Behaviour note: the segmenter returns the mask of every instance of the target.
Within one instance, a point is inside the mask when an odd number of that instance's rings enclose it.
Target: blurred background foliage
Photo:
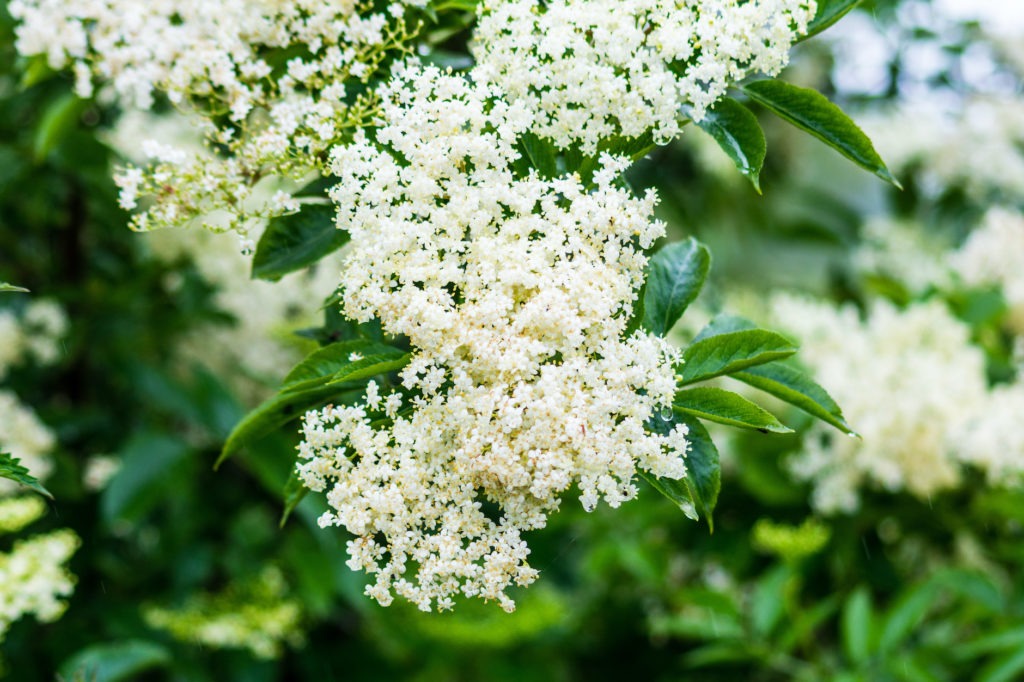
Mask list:
[[[529,538],[543,580],[517,595],[518,611],[509,617],[490,604],[461,603],[453,614],[423,614],[403,603],[382,609],[361,595],[364,576],[346,568],[343,532],[317,528],[320,500],[307,497],[281,528],[281,496],[297,436],[285,432],[267,438],[215,472],[211,467],[231,427],[274,383],[204,352],[202,330],[239,328],[245,323],[217,291],[225,286],[186,249],[170,257],[149,236],[129,233],[109,175],[118,158],[109,141],[117,110],[72,98],[67,77],[35,72],[15,57],[11,19],[0,15],[0,280],[30,288],[32,294],[1,294],[0,308],[18,311],[35,298],[60,302],[69,323],[55,363],[14,367],[2,381],[56,434],[49,514],[28,529],[3,537],[1,550],[32,533],[70,526],[83,541],[69,564],[77,582],[63,618],[45,625],[28,616],[13,624],[0,646],[4,670],[11,680],[121,680],[561,680],[622,678],[653,680],[1012,680],[1024,678],[1024,499],[1020,486],[991,487],[975,472],[954,489],[924,500],[904,492],[865,490],[855,512],[828,516],[812,509],[809,485],[795,481],[785,464],[804,436],[733,435],[724,449],[724,480],[712,535],[651,489],[620,509],[585,513],[571,496],[547,528]],[[887,158],[906,189],[900,193],[853,167],[822,145],[764,117],[769,150],[760,197],[699,130],[655,152],[630,177],[635,186],[659,188],[662,215],[676,236],[695,234],[712,248],[712,285],[701,300],[707,315],[724,307],[765,311],[752,293],[794,289],[861,307],[880,297],[900,307],[937,294],[970,326],[993,379],[1014,379],[1013,334],[1005,331],[1006,304],[961,287],[920,293],[898,273],[857,265],[871,240],[873,220],[913,223],[919,250],[955,248],[995,202],[1021,211],[1024,195],[1009,177],[982,185],[970,167],[936,177],[926,157]],[[1003,98],[1023,116],[1019,70],[984,20],[962,10],[957,2],[868,2],[826,35],[799,46],[787,78],[827,92],[879,138],[882,153],[907,102],[964,117],[975,97]],[[1022,140],[1002,138],[990,143],[1008,155],[1022,155]],[[315,324],[316,305],[294,317]]]

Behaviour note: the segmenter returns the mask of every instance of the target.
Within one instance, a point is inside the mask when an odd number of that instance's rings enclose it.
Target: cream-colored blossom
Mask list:
[[[1021,260],[1024,255],[1024,215],[1020,211],[1003,208],[993,208],[986,214],[980,225],[973,230],[967,240],[951,259],[953,266],[966,283],[975,286],[999,286],[1009,309],[1009,326],[1018,336],[1024,336],[1024,268]]]
[[[531,130],[565,148],[577,143],[590,156],[597,151],[599,142],[616,136],[639,137],[649,132],[662,144],[678,134],[681,109],[692,120],[700,120],[732,83],[754,73],[776,74],[788,61],[789,50],[816,12],[815,0],[552,0],[497,0],[482,3],[479,26],[475,34],[476,80],[499,86],[512,101],[524,103],[531,115]]]
[[[10,552],[0,554],[0,640],[12,623],[27,614],[32,614],[41,622],[52,622],[62,615],[67,605],[63,599],[69,596],[73,590],[75,578],[64,566],[81,543],[73,531],[65,529],[34,536],[16,543]]]
[[[332,167],[341,180],[332,194],[339,207],[339,225],[353,236],[342,277],[345,313],[358,321],[378,317],[388,333],[407,335],[414,348],[412,360],[385,399],[373,383],[366,404],[385,403],[388,418],[368,405],[329,408],[306,415],[300,472],[307,486],[326,493],[331,508],[320,524],[344,526],[357,537],[349,543],[350,565],[377,575],[367,593],[386,605],[396,592],[424,609],[451,607],[456,593],[498,600],[509,611],[515,606],[504,590],[536,579],[522,532],[543,526],[564,491],[577,484],[586,510],[603,499],[613,506],[635,497],[634,476],[639,468],[674,479],[684,476],[685,428],[664,436],[647,433],[645,423],[673,400],[677,354],[660,339],[638,332],[625,336],[625,327],[646,261],[643,252],[665,229],[651,217],[655,196],[636,198],[615,183],[626,162],[606,157],[589,191],[575,175],[548,180],[513,173],[518,135],[531,123],[523,104],[507,104],[494,88],[412,62],[398,68],[383,91],[383,117],[374,144],[362,136],[335,151]]]
[[[921,498],[955,486],[960,480],[959,452],[961,444],[956,436],[988,398],[982,351],[970,344],[969,329],[953,317],[942,302],[917,303],[901,311],[885,301],[874,302],[863,320],[852,306],[836,308],[829,304],[779,295],[772,300],[776,323],[793,334],[801,343],[801,360],[809,365],[815,377],[841,405],[848,422],[862,435],[861,439],[844,436],[826,426],[814,426],[805,437],[802,451],[791,463],[795,476],[813,483],[812,505],[825,512],[852,511],[859,505],[859,489],[870,486],[890,491],[906,491]]]

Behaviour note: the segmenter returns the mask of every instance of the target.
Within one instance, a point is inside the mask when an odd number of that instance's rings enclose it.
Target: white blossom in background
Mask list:
[[[6,377],[11,367],[31,362],[43,365],[52,364],[58,360],[62,352],[61,339],[68,331],[68,320],[62,308],[54,302],[47,299],[36,299],[27,304],[23,310],[0,309],[0,382]]]
[[[971,286],[999,286],[1009,309],[1009,325],[1017,336],[1024,336],[1024,262],[1024,215],[1018,211],[1004,208],[992,208],[958,251],[953,254],[951,259],[953,266],[964,281]]]
[[[40,421],[33,410],[22,403],[14,392],[0,387],[0,452],[5,452],[18,459],[31,475],[40,479],[47,477],[52,471],[53,465],[50,455],[56,441],[53,432]],[[0,477],[0,495],[8,495],[23,489],[16,482]]]
[[[1011,97],[988,96],[972,98],[951,106],[943,106],[931,101],[907,103],[889,111],[859,117],[865,130],[894,173],[900,176],[913,170],[923,191],[935,196],[952,187],[962,187],[974,201],[985,204],[995,201],[1018,203],[1024,201],[1024,156],[1018,151],[1024,143],[1024,103],[1015,95]]]
[[[997,487],[1020,485],[1024,480],[1024,432],[1021,426],[1021,419],[1024,414],[1024,382],[1019,379],[1015,383],[1000,385],[992,389],[985,409],[978,412],[972,420],[963,426],[957,440],[960,444],[960,455],[963,461],[984,472],[990,485]]]
[[[411,63],[399,67],[383,91],[383,120],[375,138],[388,152],[362,138],[335,151],[332,167],[341,180],[332,194],[339,207],[339,225],[353,236],[342,278],[345,314],[359,321],[379,316],[386,332],[407,335],[415,351],[398,388],[370,385],[363,405],[329,408],[306,415],[299,473],[308,487],[325,492],[332,510],[321,518],[321,525],[342,525],[358,537],[349,543],[350,565],[377,576],[366,592],[385,605],[398,593],[425,610],[451,608],[456,593],[498,600],[507,611],[515,607],[505,589],[535,580],[522,531],[543,527],[565,489],[578,484],[585,509],[592,510],[601,498],[614,507],[637,495],[632,480],[638,468],[675,479],[684,476],[685,429],[663,436],[646,433],[645,422],[672,404],[677,353],[661,340],[639,332],[623,335],[646,260],[642,251],[665,231],[652,217],[654,194],[637,199],[614,183],[626,162],[606,156],[589,192],[576,175],[549,180],[512,173],[517,137],[531,122],[524,104],[506,104],[492,87]]]
[[[508,0],[483,2],[475,38],[476,80],[500,87],[510,100],[525,104],[533,120],[530,130],[565,149],[577,143],[585,154],[594,155],[600,142],[617,136],[638,137],[650,132],[656,142],[665,143],[680,133],[680,109],[694,120],[700,120],[732,83],[759,72],[774,76],[787,64],[790,46],[804,33],[817,8],[814,0],[671,0]]]
[[[63,614],[67,606],[64,600],[73,592],[75,577],[64,566],[82,542],[71,530],[64,529],[33,536],[15,543],[11,552],[0,553],[0,640],[4,636],[12,623],[27,614],[33,614],[40,622],[52,622]]]
[[[232,153],[195,155],[165,144],[151,145],[146,154],[153,164],[145,169],[130,167],[119,175],[122,207],[144,209],[133,218],[137,229],[201,222],[212,228],[249,232],[253,220],[275,214],[275,206],[248,203],[250,188],[265,176],[299,179],[320,167],[330,146],[337,142],[344,130],[368,124],[374,112],[374,96],[347,97],[353,84],[369,79],[389,52],[403,49],[415,28],[407,25],[403,15],[407,6],[422,6],[424,0],[397,0],[384,11],[367,11],[367,4],[353,0],[228,0],[212,4],[203,0],[12,0],[7,7],[18,22],[16,48],[24,56],[44,55],[51,68],[71,67],[76,75],[76,92],[85,98],[93,94],[95,83],[129,107],[151,109],[157,93],[164,93],[173,105],[192,108],[207,119],[204,131],[208,141]],[[279,50],[301,48],[304,56],[281,57]],[[216,126],[211,121],[226,115],[229,123]],[[223,213],[211,222],[207,214],[216,210]]]
[[[940,301],[916,303],[901,311],[883,300],[874,303],[863,321],[855,308],[781,295],[772,298],[774,321],[801,341],[801,359],[841,406],[848,422],[862,435],[861,439],[842,436],[824,426],[814,426],[804,439],[803,449],[791,463],[794,475],[813,484],[812,505],[825,513],[854,511],[859,504],[859,490],[870,486],[892,492],[905,491],[922,499],[958,484],[960,476],[961,431],[988,402],[984,355],[970,343],[969,328],[954,318]]]
[[[853,264],[859,272],[870,275],[883,276],[898,282],[905,286],[911,295],[916,296],[923,294],[932,288],[947,289],[951,286],[952,271],[948,262],[949,257],[948,246],[937,238],[929,234],[925,226],[912,222],[902,221],[884,217],[877,217],[867,221],[862,227],[861,240],[852,255]]]
[[[286,275],[276,282],[251,279],[252,256],[240,253],[238,241],[233,235],[212,233],[201,230],[160,230],[143,235],[154,257],[170,264],[184,258],[193,263],[205,280],[214,287],[213,305],[231,317],[231,321],[205,324],[190,332],[177,350],[179,357],[189,362],[200,360],[249,400],[265,398],[266,387],[277,385],[289,368],[296,364],[309,349],[308,344],[294,334],[296,329],[317,324],[322,316],[320,303],[337,288],[340,256],[327,256],[312,268]],[[257,228],[252,237],[259,238],[261,228]],[[173,278],[167,284],[172,288],[176,285]]]

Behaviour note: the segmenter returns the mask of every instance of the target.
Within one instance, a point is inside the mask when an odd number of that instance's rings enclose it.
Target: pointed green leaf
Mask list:
[[[703,130],[712,136],[721,148],[735,164],[740,173],[749,179],[756,191],[760,194],[759,176],[766,154],[766,143],[764,135],[755,115],[742,104],[731,98],[723,98],[696,124]]]
[[[841,409],[826,391],[801,371],[791,366],[779,363],[770,363],[732,374],[731,377],[768,393],[831,425],[849,435],[853,436],[857,435],[845,421]]]
[[[106,523],[121,520],[133,521],[142,517],[169,494],[173,494],[173,489],[168,487],[168,478],[178,471],[190,452],[188,445],[180,439],[155,433],[144,432],[133,436],[120,451],[121,465],[102,492],[100,503],[101,515]]]
[[[52,494],[44,488],[36,478],[30,474],[28,469],[20,463],[20,460],[5,452],[0,452],[0,478],[5,478],[27,487],[48,498],[53,499]]]
[[[89,101],[81,99],[74,95],[68,94],[55,101],[46,109],[35,135],[34,144],[34,158],[37,163],[42,162],[68,135],[74,129]]]
[[[992,661],[980,670],[977,676],[973,678],[976,682],[1013,682],[1021,679],[1024,674],[1024,648],[1020,648]]]
[[[758,579],[753,591],[750,607],[751,624],[754,632],[761,637],[768,636],[778,624],[785,611],[786,591],[786,586],[792,578],[792,568],[784,563],[777,566]]]
[[[306,203],[301,205],[299,212],[270,220],[257,245],[252,265],[252,277],[275,281],[289,273],[307,267],[345,244],[348,240],[348,233],[337,228],[335,221],[335,208],[332,204]]]
[[[284,506],[279,526],[283,528],[291,514],[297,506],[305,497],[309,490],[303,483],[297,471],[294,467],[283,490]]]
[[[685,479],[680,480],[657,477],[645,471],[640,471],[640,476],[656,490],[677,505],[689,519],[696,521],[699,519],[695,504],[691,496]]]
[[[553,178],[558,172],[556,154],[556,149],[550,141],[539,137],[532,133],[528,132],[521,136],[519,146],[524,153],[524,160],[529,162],[529,167],[535,169],[541,178]]]
[[[900,187],[875,149],[870,139],[841,109],[815,90],[799,87],[776,79],[764,79],[747,84],[741,88],[748,96],[788,122],[818,138],[857,164],[886,181]]]
[[[807,33],[800,38],[798,42],[818,34],[830,27],[857,6],[862,0],[817,0],[817,13],[808,24]]]
[[[112,643],[91,645],[75,654],[60,666],[59,680],[93,682],[118,682],[122,680],[138,679],[141,674],[154,668],[167,666],[172,660],[171,654],[163,645],[143,640],[128,640]]]
[[[682,390],[676,393],[674,404],[675,409],[695,417],[736,427],[776,433],[789,433],[793,431],[782,424],[770,413],[743,397],[730,391],[714,387],[698,387]]]
[[[656,335],[665,336],[700,292],[710,267],[710,255],[706,247],[691,237],[684,241],[667,245],[652,257],[648,265],[648,273],[643,294],[643,327]]]
[[[840,627],[844,650],[848,659],[853,663],[859,665],[867,661],[873,651],[874,621],[870,598],[865,587],[861,586],[847,599],[842,611]]]
[[[699,512],[703,514],[707,520],[710,529],[713,533],[713,512],[716,505],[721,485],[721,475],[719,453],[705,426],[697,420],[677,413],[675,417],[689,428],[687,438],[689,446],[685,460],[687,473],[686,484]]]
[[[895,650],[913,631],[923,620],[933,604],[936,594],[935,583],[928,582],[920,585],[905,594],[891,607],[884,620],[879,641],[879,649],[884,652]]]
[[[0,282],[0,292],[19,292],[26,293],[30,290],[24,288],[7,283],[3,282]]]
[[[340,385],[327,385],[325,380],[322,384],[275,394],[244,417],[229,435],[213,468],[218,468],[226,459],[246,445],[289,422],[302,416],[308,411],[319,407],[340,396],[353,387]]]
[[[334,382],[366,378],[395,369],[401,366],[378,369],[381,364],[405,363],[408,358],[408,354],[397,348],[363,339],[357,339],[334,343],[313,352],[288,373],[283,383],[282,391],[300,390],[328,382]]]
[[[682,385],[689,384],[736,372],[750,367],[792,356],[798,348],[788,339],[777,333],[761,329],[751,329],[725,333],[705,338],[690,345],[683,351],[683,364],[681,368]]]

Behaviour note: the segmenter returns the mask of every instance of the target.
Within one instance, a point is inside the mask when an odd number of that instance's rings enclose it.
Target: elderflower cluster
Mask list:
[[[21,312],[11,309],[0,309],[0,380],[4,379],[12,367],[28,362],[44,365],[52,364],[60,357],[61,351],[60,339],[66,333],[68,325],[63,309],[52,301],[45,299],[32,300]]]
[[[32,613],[41,622],[52,622],[62,615],[67,605],[63,600],[73,592],[75,577],[64,566],[81,543],[79,539],[71,530],[64,529],[34,536],[16,543],[10,552],[0,554],[0,640],[4,636],[12,623],[24,615]]]
[[[664,232],[664,225],[651,219],[655,196],[636,198],[615,183],[626,162],[606,156],[589,192],[575,175],[547,180],[513,173],[517,138],[531,123],[524,103],[506,103],[493,87],[411,62],[397,67],[383,93],[383,115],[374,146],[363,135],[333,154],[340,227],[352,233],[352,246],[342,278],[345,314],[360,321],[377,316],[388,333],[406,335],[415,349],[397,387],[369,385],[363,404],[306,414],[299,472],[308,488],[325,492],[331,508],[320,524],[344,526],[357,537],[349,543],[350,565],[377,576],[366,592],[386,606],[397,592],[425,610],[451,608],[456,593],[496,600],[508,611],[515,607],[505,589],[535,580],[522,531],[543,527],[564,491],[577,484],[584,508],[592,510],[601,498],[614,507],[637,495],[632,479],[639,468],[674,480],[684,476],[685,427],[664,436],[648,433],[644,424],[673,400],[677,354],[659,338],[624,331],[646,261],[642,251]]]
[[[961,456],[964,461],[984,472],[990,485],[1003,486],[1024,483],[1024,430],[1020,428],[1021,418],[1024,413],[1024,381],[1019,379],[1014,383],[997,386],[992,389],[986,408],[978,412],[971,421],[964,425],[957,440],[961,445]]]
[[[200,0],[14,0],[7,6],[17,20],[17,48],[23,56],[44,55],[52,68],[73,67],[78,95],[92,96],[95,82],[106,83],[120,101],[143,110],[153,107],[155,93],[163,92],[174,106],[188,105],[201,114],[210,148],[204,155],[153,142],[145,152],[152,164],[146,168],[128,167],[118,177],[123,208],[135,209],[144,196],[143,211],[132,219],[138,230],[200,221],[212,228],[247,232],[253,220],[286,212],[288,207],[275,204],[253,205],[249,196],[254,185],[267,176],[300,179],[319,169],[328,151],[349,129],[369,124],[374,112],[374,96],[352,86],[367,83],[390,53],[403,50],[416,29],[405,20],[406,6],[423,6],[423,0],[397,0],[381,11],[360,0],[232,0],[213,4]]]
[[[757,72],[776,74],[787,64],[790,46],[804,33],[817,8],[814,0],[551,0],[492,0],[483,4],[475,38],[476,80],[498,86],[514,101],[524,102],[531,114],[533,132],[563,148],[578,144],[586,155],[595,155],[600,142],[617,136],[636,138],[650,132],[656,142],[665,143],[680,132],[680,110],[693,120],[701,120],[732,83]]]
[[[1024,216],[1020,212],[1002,208],[994,208],[987,213],[978,227],[973,230],[964,244],[951,258],[953,267],[967,284],[974,286],[999,286],[1009,309],[1009,326],[1018,336],[1024,336],[1024,269],[1022,269],[1021,256],[1024,252]]]
[[[813,482],[812,505],[823,512],[849,512],[858,508],[860,488],[872,485],[888,491],[906,491],[922,499],[956,485],[960,479],[960,453],[964,444],[959,434],[988,403],[984,357],[981,350],[969,344],[969,329],[953,317],[940,301],[915,304],[901,311],[885,301],[876,302],[862,320],[854,307],[835,308],[829,304],[779,295],[771,302],[777,323],[801,340],[801,359],[810,366],[815,376],[830,392],[863,438],[840,437],[824,426],[814,426],[805,438],[803,450],[791,463],[796,477]]]
[[[215,648],[247,649],[257,658],[270,659],[281,657],[284,645],[298,646],[303,640],[301,625],[302,612],[299,602],[288,596],[288,587],[281,572],[273,567],[267,567],[253,580],[231,585],[221,593],[196,595],[179,608],[145,607],[142,615],[149,626],[167,631],[176,638],[184,642]]]

